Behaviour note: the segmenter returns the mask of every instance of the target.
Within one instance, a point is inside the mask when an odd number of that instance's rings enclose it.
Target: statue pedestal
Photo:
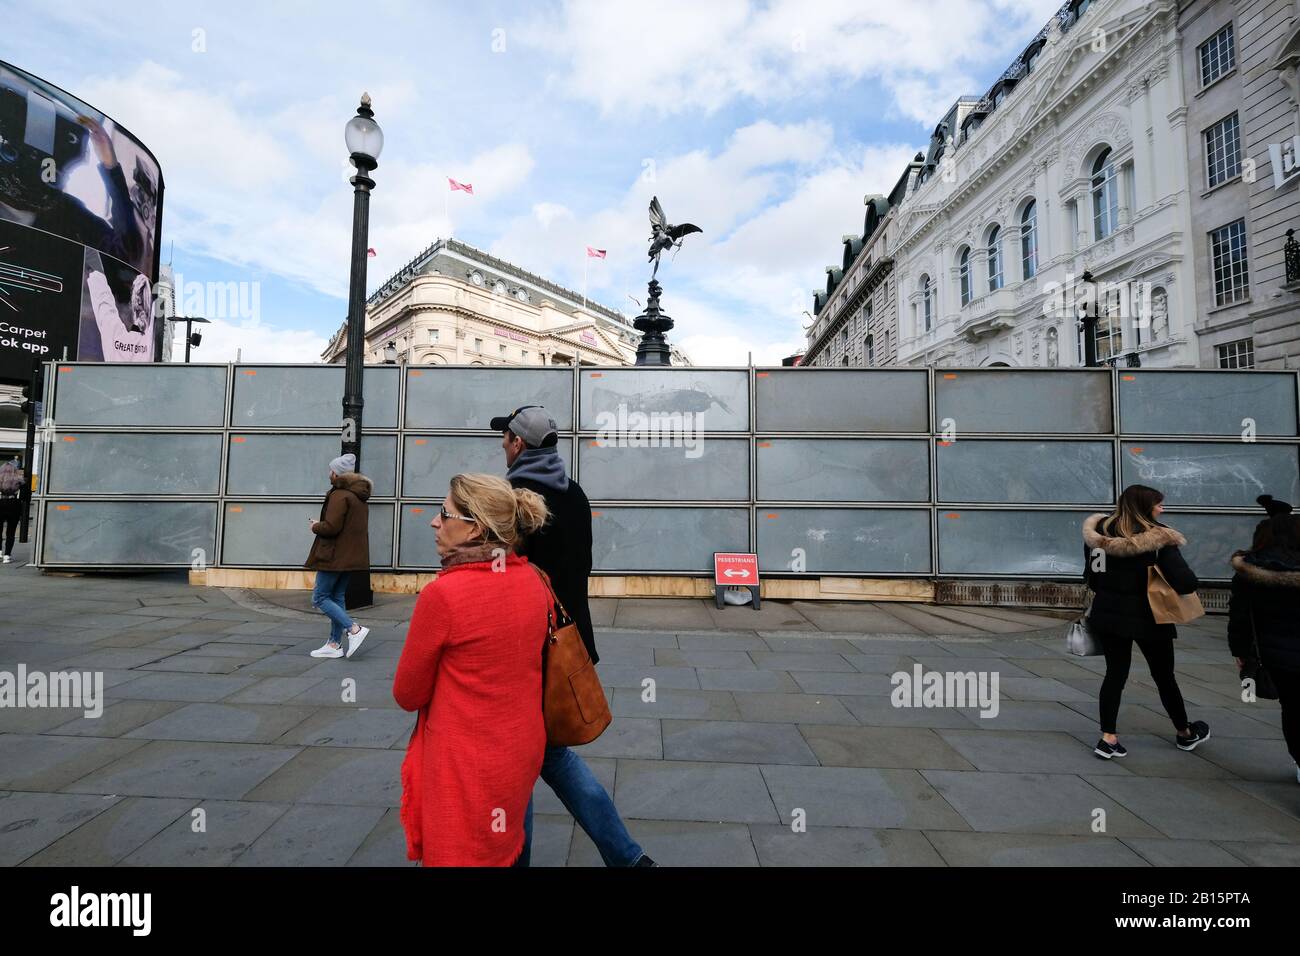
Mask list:
[[[653,279],[648,284],[649,297],[645,311],[633,323],[634,327],[642,332],[642,338],[637,348],[635,366],[671,366],[671,352],[664,333],[674,328],[674,320],[660,312],[659,298],[662,290],[658,282]]]

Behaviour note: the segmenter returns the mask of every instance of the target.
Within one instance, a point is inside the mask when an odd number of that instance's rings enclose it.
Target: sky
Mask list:
[[[670,222],[692,221],[703,229],[660,267],[664,309],[677,323],[669,338],[700,365],[773,364],[802,348],[813,293],[842,254],[841,235],[862,231],[865,194],[887,194],[957,96],[984,93],[1060,4],[1060,0],[657,0],[557,0],[553,2],[256,2],[0,0],[0,57],[82,98],[136,135],[159,158],[165,182],[161,256],[180,276],[179,310],[212,317],[195,360],[313,362],[345,318],[353,200],[342,130],[366,90],[385,136],[371,203],[368,290],[374,289],[433,241],[448,234],[578,291],[600,303],[634,316],[645,299],[648,200],[657,194]],[[187,309],[212,284],[239,283],[243,301],[212,312]],[[448,193],[447,176],[473,185],[474,194]],[[606,260],[587,259],[588,246],[607,250]]]

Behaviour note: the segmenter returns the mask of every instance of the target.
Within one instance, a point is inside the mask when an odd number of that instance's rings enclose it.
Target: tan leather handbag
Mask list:
[[[1152,564],[1148,568],[1147,595],[1156,623],[1163,624],[1186,624],[1204,615],[1205,611],[1197,593],[1178,594],[1168,582],[1157,564]]]
[[[574,746],[588,743],[597,738],[612,721],[612,715],[605,694],[578,627],[558,599],[546,573],[535,565],[531,565],[547,587],[551,599],[548,609],[548,634],[543,650],[543,712],[549,746]],[[564,623],[557,624],[556,607]]]

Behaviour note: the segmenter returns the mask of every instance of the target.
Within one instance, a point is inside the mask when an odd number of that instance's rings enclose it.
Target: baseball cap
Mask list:
[[[558,432],[558,425],[542,405],[528,405],[516,409],[507,416],[495,417],[490,420],[490,427],[495,431],[502,432],[509,429],[531,447],[541,447],[546,439]]]

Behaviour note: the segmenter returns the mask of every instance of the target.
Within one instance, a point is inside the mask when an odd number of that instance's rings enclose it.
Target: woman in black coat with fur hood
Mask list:
[[[1297,765],[1297,778],[1300,782],[1300,517],[1293,515],[1291,505],[1265,495],[1257,499],[1271,517],[1257,525],[1250,551],[1237,551],[1230,560],[1235,572],[1231,586],[1228,632],[1229,646],[1240,673],[1248,663],[1262,664],[1275,687],[1282,710],[1282,728],[1289,753]]]
[[[1087,617],[1090,629],[1102,644],[1107,666],[1099,697],[1101,737],[1093,751],[1102,760],[1127,756],[1127,750],[1118,742],[1117,721],[1121,697],[1130,667],[1132,647],[1136,642],[1146,660],[1163,705],[1175,729],[1178,748],[1191,751],[1211,734],[1205,721],[1188,721],[1184,701],[1174,674],[1175,625],[1156,623],[1147,595],[1148,569],[1156,564],[1172,588],[1180,594],[1194,593],[1199,583],[1178,549],[1187,542],[1179,532],[1158,522],[1165,496],[1157,490],[1143,485],[1131,485],[1121,494],[1115,514],[1094,514],[1083,523],[1086,583],[1096,593]]]

